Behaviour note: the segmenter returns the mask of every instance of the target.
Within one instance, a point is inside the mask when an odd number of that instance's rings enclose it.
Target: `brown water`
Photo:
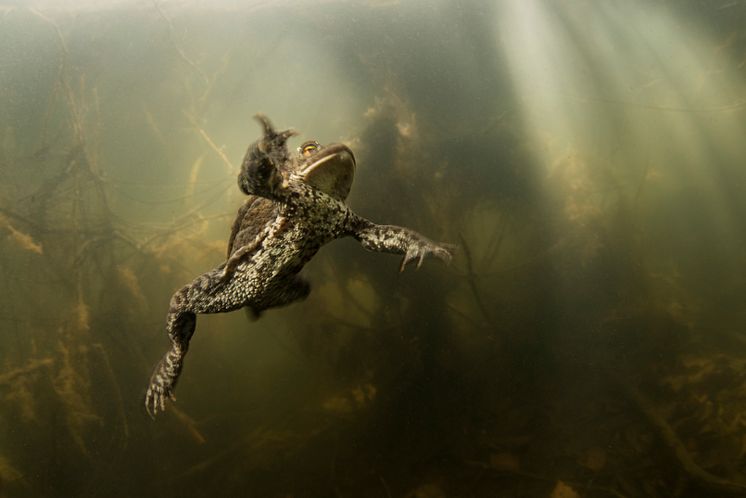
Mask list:
[[[746,494],[746,313],[743,306],[746,289],[746,2],[738,0],[655,2],[505,0],[501,2],[454,1],[76,2],[32,1],[0,5],[0,497],[254,496],[259,497],[697,497]],[[254,323],[242,312],[201,317],[177,391],[178,401],[154,421],[141,404],[150,370],[168,345],[163,322],[173,291],[223,261],[231,222],[243,198],[234,181],[245,147],[260,135],[250,116],[261,110],[279,126],[299,129],[301,140],[346,141],[356,153],[359,167],[348,203],[376,222],[401,224],[461,247],[450,267],[435,261],[399,274],[397,257],[366,252],[352,239],[327,245],[304,270],[314,289],[307,301],[269,312]]]

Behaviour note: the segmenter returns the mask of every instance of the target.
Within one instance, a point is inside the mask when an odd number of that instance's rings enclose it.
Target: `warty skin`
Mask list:
[[[310,285],[298,273],[324,244],[341,237],[355,237],[367,250],[404,255],[400,270],[414,260],[419,268],[425,257],[431,256],[450,262],[454,246],[436,243],[412,230],[394,225],[378,225],[354,213],[344,202],[352,177],[343,177],[354,170],[354,155],[345,145],[337,144],[317,148],[306,156],[291,157],[286,144],[293,131],[276,132],[266,117],[256,116],[264,130],[263,136],[250,146],[244,158],[238,180],[239,189],[250,197],[238,213],[229,244],[229,257],[224,263],[202,275],[176,292],[171,299],[165,327],[172,345],[153,370],[145,397],[145,406],[151,417],[165,409],[166,399],[174,399],[174,392],[196,324],[197,314],[229,312],[246,307],[257,317],[265,310],[305,299],[310,291]],[[312,182],[321,167],[329,167],[332,175],[341,176],[342,186],[320,188]]]

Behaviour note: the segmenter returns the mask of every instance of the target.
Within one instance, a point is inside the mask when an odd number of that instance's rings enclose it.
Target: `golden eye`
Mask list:
[[[316,142],[307,142],[300,147],[300,151],[301,153],[304,157],[308,157],[318,150],[320,145]]]

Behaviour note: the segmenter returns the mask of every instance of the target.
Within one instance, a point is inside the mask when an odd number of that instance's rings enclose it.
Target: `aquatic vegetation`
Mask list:
[[[50,356],[46,358],[28,360],[24,366],[5,371],[0,377],[0,386],[3,386],[5,406],[10,407],[15,410],[20,414],[20,420],[26,423],[34,422],[38,422],[37,411],[35,406],[33,390],[40,375],[46,373],[39,370],[48,369],[53,365],[54,361]]]
[[[0,213],[0,227],[4,228],[8,233],[10,237],[20,248],[40,255],[44,253],[41,245],[33,240],[31,236],[19,230],[13,226],[5,216]]]
[[[68,340],[67,343],[60,342],[58,347],[60,364],[52,380],[53,388],[63,406],[63,411],[67,418],[67,423],[72,439],[82,453],[87,455],[89,452],[84,437],[88,424],[102,422],[92,406],[90,398],[90,381],[91,377],[87,360],[86,350],[78,351],[72,351]]]

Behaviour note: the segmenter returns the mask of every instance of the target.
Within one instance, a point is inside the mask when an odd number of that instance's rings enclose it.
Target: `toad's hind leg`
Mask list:
[[[164,411],[166,398],[174,399],[173,391],[183,366],[183,361],[189,346],[189,342],[196,326],[196,314],[192,312],[176,311],[170,311],[167,320],[167,331],[172,344],[170,348],[156,366],[151,376],[146,393],[145,405],[149,415],[154,416],[159,410]]]
[[[185,356],[188,350],[190,340],[196,328],[196,314],[201,313],[216,313],[232,311],[250,303],[239,301],[241,294],[236,288],[250,289],[243,295],[252,295],[249,284],[241,279],[236,279],[226,286],[219,285],[220,277],[223,267],[221,266],[202,275],[175,293],[171,299],[166,328],[171,344],[170,348],[157,364],[150,378],[145,398],[145,405],[149,415],[154,416],[159,410],[164,411],[167,398],[174,399],[173,391],[182,369]]]

